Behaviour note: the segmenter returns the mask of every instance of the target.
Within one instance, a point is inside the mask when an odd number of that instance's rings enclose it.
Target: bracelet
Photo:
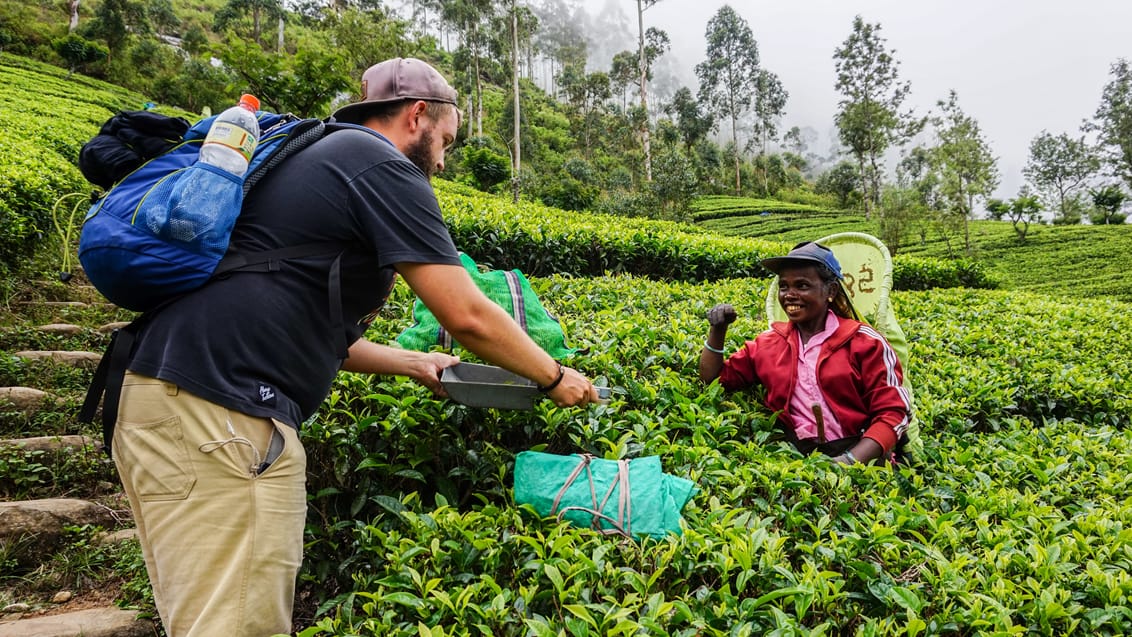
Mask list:
[[[855,464],[859,462],[855,456],[850,450],[846,450],[843,454],[850,462],[850,464]]]
[[[716,353],[721,355],[725,354],[725,350],[712,347],[705,339],[703,347],[711,352]]]
[[[537,386],[537,390],[542,393],[548,393],[558,386],[564,378],[565,370],[564,366],[560,363],[558,363],[558,377],[552,382],[545,386]]]

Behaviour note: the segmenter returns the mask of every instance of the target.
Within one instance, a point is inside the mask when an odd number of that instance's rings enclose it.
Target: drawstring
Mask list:
[[[205,442],[198,447],[199,452],[209,454],[230,444],[241,444],[246,445],[252,450],[253,454],[254,462],[249,468],[249,473],[254,476],[258,475],[262,469],[261,455],[255,445],[247,438],[237,434],[229,417],[226,421],[226,426],[231,438],[224,440],[217,440]]]

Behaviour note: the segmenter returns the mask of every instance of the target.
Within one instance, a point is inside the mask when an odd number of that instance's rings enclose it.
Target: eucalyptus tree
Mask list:
[[[713,115],[729,119],[731,124],[731,144],[734,149],[735,191],[738,196],[741,190],[739,140],[738,133],[740,120],[751,108],[755,84],[760,70],[757,43],[747,22],[728,5],[723,5],[708,22],[705,35],[707,46],[705,61],[696,65],[695,71],[700,83],[698,98],[700,102],[708,105]]]
[[[1051,208],[1055,209],[1060,218],[1067,219],[1073,215],[1071,211],[1079,208],[1080,191],[1099,170],[1100,162],[1094,150],[1083,137],[1075,139],[1064,133],[1056,136],[1044,131],[1032,140],[1029,150],[1030,155],[1023,172],[1025,177]]]
[[[965,249],[971,251],[969,221],[975,210],[975,203],[978,198],[987,198],[1000,183],[997,163],[977,121],[963,112],[958,103],[957,93],[952,89],[947,100],[942,100],[937,103],[941,113],[931,119],[939,142],[931,151],[932,169],[938,175],[940,196],[946,212],[956,220],[962,219]]]
[[[1098,133],[1098,143],[1102,150],[1110,172],[1132,186],[1132,66],[1127,59],[1121,58],[1110,66],[1110,80],[1103,89],[1101,101],[1094,116],[1094,121],[1086,123],[1085,129]]]
[[[612,59],[609,75],[614,87],[621,96],[622,109],[627,110],[628,102],[626,96],[627,89],[636,83],[637,70],[638,64],[636,54],[628,50],[617,53]]]
[[[649,29],[647,33],[644,26],[644,11],[658,3],[661,0],[636,0],[638,24],[638,62],[640,107],[644,114],[640,130],[644,157],[645,178],[648,183],[652,181],[650,137],[648,114],[648,93],[647,88],[649,75],[650,61],[646,43],[648,34],[655,30]],[[664,38],[665,51],[667,49],[667,36],[665,33]],[[653,47],[653,51],[657,50],[654,42],[649,42]]]
[[[890,147],[903,145],[921,129],[922,121],[915,119],[910,111],[902,112],[901,108],[910,90],[910,83],[900,81],[895,51],[886,49],[886,41],[879,35],[881,25],[866,23],[859,15],[854,18],[852,32],[834,54],[837,79],[835,86],[842,96],[835,119],[841,142],[851,151],[860,172],[865,213],[868,219],[872,207],[879,201],[883,156]]]
[[[543,74],[544,80],[542,88],[548,93],[553,94],[557,93],[556,79],[560,71],[567,66],[576,63],[584,64],[587,56],[587,43],[579,15],[581,11],[580,7],[570,5],[564,0],[542,0],[531,6],[542,27],[534,34],[533,43],[535,47],[545,58],[550,67],[549,71]]]
[[[769,142],[777,139],[778,129],[778,123],[785,111],[785,106],[788,96],[777,75],[764,69],[759,69],[755,82],[755,91],[753,104],[754,122],[754,133],[761,143],[759,156],[765,160],[767,156]],[[763,193],[769,196],[769,170],[763,169]]]
[[[442,0],[440,10],[443,21],[455,29],[462,43],[456,57],[465,59],[466,63],[463,67],[463,86],[469,94],[469,104],[468,133],[471,137],[473,124],[476,136],[483,136],[483,76],[481,66],[487,49],[490,30],[489,26],[496,11],[496,4],[491,0]]]

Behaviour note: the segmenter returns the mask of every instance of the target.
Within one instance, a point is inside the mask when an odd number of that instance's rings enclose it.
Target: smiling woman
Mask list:
[[[763,265],[778,275],[778,300],[789,321],[776,323],[724,361],[724,341],[728,327],[738,316],[732,304],[718,304],[707,313],[710,326],[700,358],[700,378],[707,384],[718,377],[723,388],[732,391],[760,385],[766,388],[765,405],[775,412],[789,437],[802,452],[818,450],[845,464],[878,460],[896,461],[906,439],[911,407],[898,358],[888,342],[871,327],[854,319],[854,312],[841,281],[841,266],[830,250],[814,242],[804,242],[784,256],[765,259]]]

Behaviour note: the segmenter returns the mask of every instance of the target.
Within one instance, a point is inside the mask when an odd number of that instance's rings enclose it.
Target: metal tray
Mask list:
[[[536,402],[544,397],[534,382],[504,369],[494,366],[469,363],[459,363],[443,370],[440,380],[451,399],[467,406],[519,410],[531,410]],[[608,387],[598,387],[599,402],[608,402],[610,391]]]
[[[469,363],[459,363],[443,370],[440,381],[451,399],[468,406],[526,410],[533,409],[534,402],[542,397],[535,384],[531,381],[499,367]]]

